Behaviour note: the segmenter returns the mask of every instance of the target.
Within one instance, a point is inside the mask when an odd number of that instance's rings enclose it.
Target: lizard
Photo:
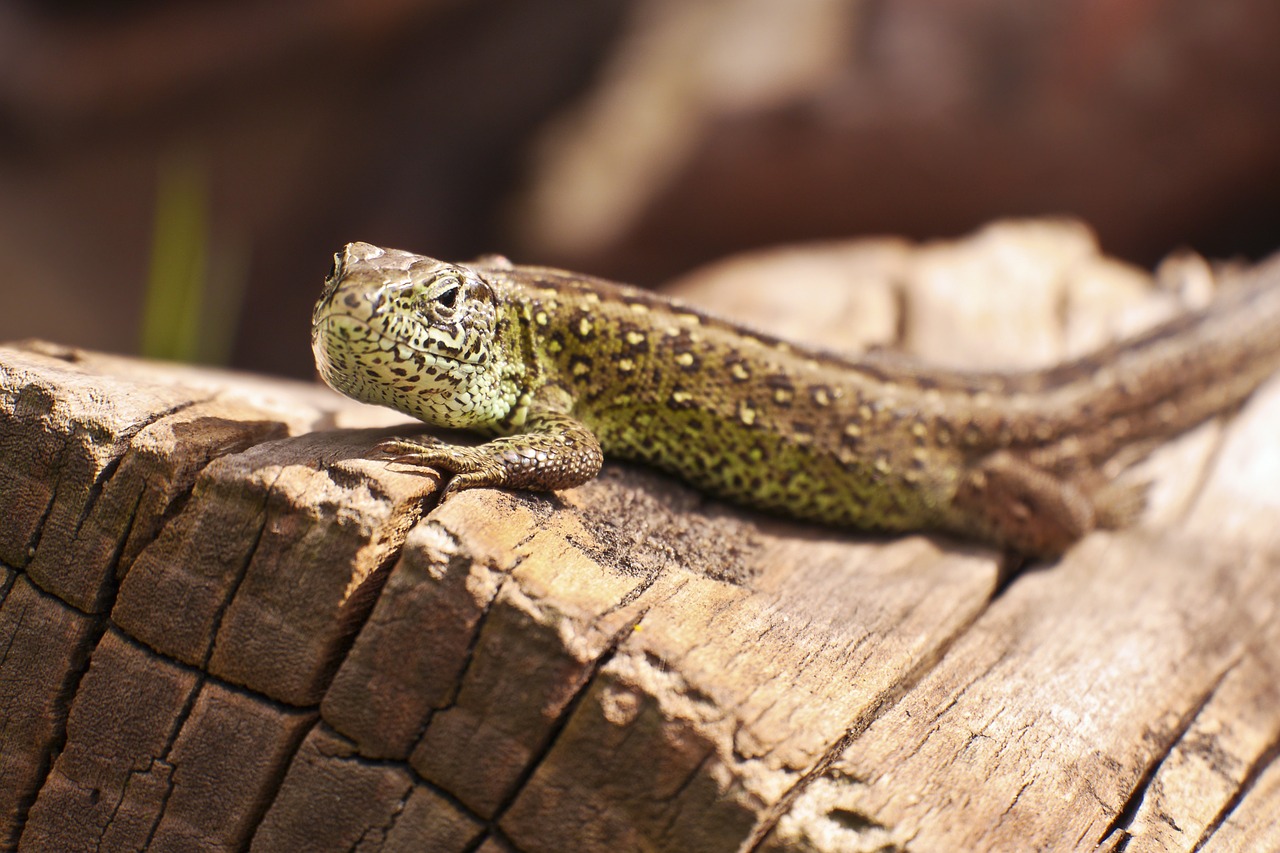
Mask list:
[[[434,436],[389,439],[377,447],[389,460],[452,475],[439,500],[478,486],[540,491],[572,488],[597,476],[606,455],[655,465],[713,496],[801,520],[886,533],[939,531],[1032,557],[1055,558],[1090,530],[1130,524],[1145,504],[1145,486],[1115,477],[1161,441],[1237,406],[1280,367],[1280,260],[1258,268],[1253,281],[1225,289],[1204,309],[1185,313],[1140,335],[1048,368],[1017,372],[967,372],[928,368],[872,354],[855,359],[764,335],[652,292],[552,268],[518,266],[497,255],[464,265],[355,241],[337,254],[312,318],[312,343],[319,374],[334,389],[360,401],[392,407],[433,427],[472,431],[489,439],[474,445],[447,443]]]

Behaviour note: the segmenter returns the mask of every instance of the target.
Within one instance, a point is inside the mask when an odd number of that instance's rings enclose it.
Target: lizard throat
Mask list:
[[[391,407],[431,425],[448,428],[487,428],[508,415],[512,404],[495,392],[496,382],[484,366],[423,351],[382,333],[364,321],[341,312],[332,312],[315,317],[312,332],[312,346],[320,377],[337,391],[358,401]]]

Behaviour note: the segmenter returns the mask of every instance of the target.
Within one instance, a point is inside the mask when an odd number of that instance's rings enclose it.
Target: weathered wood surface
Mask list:
[[[0,351],[0,844],[21,850],[158,849],[525,851],[1280,849],[1280,532],[1280,383],[1274,381],[1237,414],[1163,447],[1142,469],[1154,482],[1152,508],[1137,529],[1093,535],[1059,562],[1010,576],[998,553],[927,535],[880,539],[777,521],[714,503],[658,474],[612,463],[597,482],[550,497],[475,490],[435,508],[436,480],[366,457],[378,439],[405,427],[400,416],[350,403],[313,386],[137,361],[27,342]],[[815,247],[735,260],[676,286],[688,298],[804,339],[853,349],[895,343],[947,364],[1002,365],[1051,360],[1178,308],[1142,274],[1100,257],[1087,234],[1071,225],[998,226],[959,244],[919,248],[892,241]],[[1195,299],[1208,272],[1190,259],[1164,268]]]

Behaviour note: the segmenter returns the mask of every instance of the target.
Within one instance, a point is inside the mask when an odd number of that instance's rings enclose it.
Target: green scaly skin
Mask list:
[[[470,487],[552,490],[576,486],[596,476],[605,454],[656,465],[707,492],[750,506],[806,520],[878,531],[943,530],[1031,555],[1055,556],[1090,529],[1127,522],[1141,507],[1141,493],[1103,478],[1098,467],[1127,447],[1141,449],[1236,405],[1280,365],[1280,288],[1268,280],[1238,288],[1201,313],[1187,315],[1125,343],[1047,370],[1013,374],[971,374],[907,368],[882,359],[849,360],[763,336],[648,292],[558,270],[514,266],[499,257],[464,266],[354,242],[339,253],[313,317],[313,347],[320,374],[332,387],[358,400],[389,406],[437,427],[468,429],[497,438],[474,447],[445,444],[433,438],[397,439],[382,447],[397,460],[454,474],[441,500]]]

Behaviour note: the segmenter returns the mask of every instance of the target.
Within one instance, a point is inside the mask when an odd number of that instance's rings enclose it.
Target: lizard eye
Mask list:
[[[435,300],[440,306],[451,309],[456,306],[457,298],[459,291],[459,287],[456,283],[436,295]]]
[[[458,305],[458,299],[461,288],[461,281],[451,276],[437,280],[430,288],[428,293],[424,295],[425,308],[447,315],[452,314]]]

